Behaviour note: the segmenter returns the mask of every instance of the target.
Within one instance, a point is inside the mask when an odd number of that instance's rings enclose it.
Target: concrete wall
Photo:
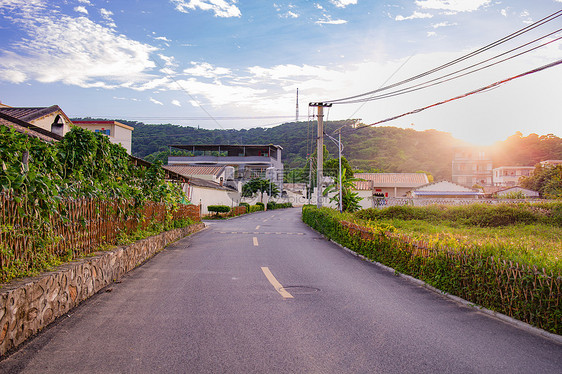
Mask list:
[[[40,331],[49,324],[100,290],[139,265],[169,244],[189,234],[200,230],[204,227],[204,223],[198,223],[185,228],[172,230],[137,242],[127,246],[104,252],[97,256],[79,260],[64,265],[51,272],[35,277],[14,282],[4,286],[0,290],[0,356],[17,347],[27,339]]]
[[[201,204],[201,214],[206,215],[209,213],[207,207],[210,205],[217,205],[238,206],[241,198],[240,193],[233,191],[222,190],[197,186],[193,186],[190,195],[190,199],[193,204]]]

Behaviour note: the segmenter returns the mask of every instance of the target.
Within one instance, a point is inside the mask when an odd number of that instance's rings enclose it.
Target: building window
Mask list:
[[[95,133],[99,133],[110,136],[110,129],[104,129],[102,128],[101,130],[97,129],[96,128]]]

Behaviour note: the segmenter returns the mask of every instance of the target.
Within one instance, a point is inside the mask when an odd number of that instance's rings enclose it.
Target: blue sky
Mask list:
[[[336,99],[377,89],[386,81],[393,83],[435,67],[503,37],[562,8],[562,0],[413,0],[391,1],[343,0],[295,1],[195,0],[73,0],[59,1],[37,0],[0,0],[0,34],[3,40],[0,55],[0,101],[10,106],[49,106],[57,103],[69,116],[87,116],[138,120],[147,123],[171,123],[212,128],[244,128],[275,125],[295,118],[295,92],[299,88],[300,120],[306,120],[310,112],[308,102]],[[562,135],[562,117],[559,108],[562,91],[562,70],[560,66],[522,78],[487,92],[393,121],[387,125],[424,130],[435,129],[452,133],[455,137],[478,144],[491,144],[517,132]],[[364,123],[370,123],[437,102],[561,59],[562,43],[556,42],[478,73],[418,92],[364,104],[336,105],[327,112],[328,119],[361,118]],[[469,61],[474,63],[562,28],[562,17]],[[557,33],[531,46],[550,41],[562,35]],[[450,71],[470,65],[466,63]]]

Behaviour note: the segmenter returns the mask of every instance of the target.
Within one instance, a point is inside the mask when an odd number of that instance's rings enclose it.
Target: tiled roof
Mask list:
[[[353,178],[364,179],[373,182],[373,187],[417,187],[428,183],[427,175],[423,173],[355,173]]]
[[[1,125],[13,128],[16,131],[34,137],[41,139],[41,140],[50,142],[59,140],[62,138],[60,136],[51,132],[38,127],[16,118],[10,116],[0,111],[0,125]],[[0,108],[1,110],[6,108]]]
[[[30,122],[36,119],[44,116],[58,111],[62,111],[58,105],[54,105],[50,107],[0,107],[0,113],[3,113],[15,118],[28,122]]]
[[[373,181],[371,180],[367,180],[363,181],[354,181],[353,184],[355,189],[358,190],[365,190],[365,191],[374,189],[373,188]]]
[[[204,175],[208,175],[219,176],[224,170],[225,166],[195,166],[173,165],[162,166],[166,169],[177,173],[186,176]]]

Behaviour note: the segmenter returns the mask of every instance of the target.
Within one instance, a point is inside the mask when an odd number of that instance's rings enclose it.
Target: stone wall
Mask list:
[[[172,242],[204,228],[204,223],[197,223],[188,227],[165,232],[149,238],[138,241],[130,245],[103,252],[96,256],[78,260],[61,266],[54,271],[43,274],[37,277],[29,278],[9,283],[0,289],[0,357],[16,347],[86,299],[139,265]]]

